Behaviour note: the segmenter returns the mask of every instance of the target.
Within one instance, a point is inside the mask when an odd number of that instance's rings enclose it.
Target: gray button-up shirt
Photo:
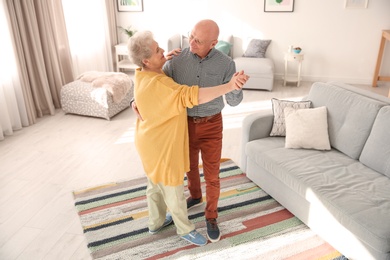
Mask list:
[[[190,52],[189,47],[182,50],[181,54],[166,62],[163,68],[164,73],[173,78],[176,83],[192,86],[197,85],[200,87],[210,87],[228,83],[236,70],[234,61],[229,57],[214,48],[210,51],[208,55],[203,59],[196,55]],[[187,108],[188,116],[197,116],[202,117],[215,115],[220,112],[224,107],[224,102],[222,97],[219,97],[211,101],[188,109]],[[242,90],[234,90],[225,95],[226,102],[231,106],[237,106],[242,101],[243,97]]]

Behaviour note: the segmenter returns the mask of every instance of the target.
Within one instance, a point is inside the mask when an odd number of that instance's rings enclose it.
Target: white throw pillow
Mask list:
[[[327,115],[327,111],[326,107],[317,107],[319,108],[305,109],[301,109],[285,108],[284,111],[285,115],[286,131],[285,148],[298,148],[322,150],[331,150],[329,139],[328,130]]]
[[[271,136],[285,136],[286,134],[285,124],[284,109],[287,107],[298,109],[310,108],[311,104],[311,101],[297,101],[281,100],[274,98],[272,98],[272,105],[274,118],[273,125],[270,135]]]

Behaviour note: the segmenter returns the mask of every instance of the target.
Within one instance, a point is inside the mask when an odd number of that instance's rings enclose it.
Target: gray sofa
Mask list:
[[[230,52],[229,51],[229,55],[235,62],[237,71],[244,70],[246,74],[250,75],[250,80],[245,84],[244,89],[265,90],[271,91],[273,89],[274,79],[274,64],[272,59],[268,58],[262,58],[242,57],[242,52],[237,51],[240,46],[235,46],[234,38],[231,34],[230,36],[222,37],[219,39],[228,42],[233,45]],[[180,34],[176,34],[171,37],[168,40],[167,48],[168,52],[176,48],[185,48],[189,46],[188,39],[187,37]]]
[[[242,137],[241,166],[247,176],[345,256],[350,259],[390,259],[390,99],[345,84],[333,82],[323,83],[318,82],[313,84],[306,99],[311,101],[313,109],[326,105],[329,140],[332,150],[294,149],[285,148],[285,137],[269,137],[273,124],[273,110],[249,115],[243,120]]]

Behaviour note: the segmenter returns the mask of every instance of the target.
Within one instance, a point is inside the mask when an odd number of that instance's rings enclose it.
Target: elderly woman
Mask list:
[[[234,75],[229,83],[209,88],[201,88],[194,86],[180,85],[164,74],[162,68],[166,60],[163,50],[153,38],[152,33],[148,31],[138,32],[129,39],[128,45],[129,55],[134,64],[140,67],[135,72],[135,86],[134,95],[142,120],[138,119],[136,124],[135,145],[142,161],[148,182],[146,193],[149,212],[149,232],[153,234],[172,223],[172,218],[176,226],[177,233],[180,237],[196,245],[201,246],[207,244],[207,239],[196,231],[194,224],[189,221],[184,193],[184,173],[189,170],[189,146],[186,108],[210,101],[235,89],[241,89],[249,77],[242,72]]]

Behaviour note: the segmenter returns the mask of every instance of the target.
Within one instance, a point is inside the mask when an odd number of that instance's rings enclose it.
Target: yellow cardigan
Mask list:
[[[189,171],[189,144],[187,118],[187,112],[186,107],[190,108],[198,104],[198,100],[199,86],[190,87],[186,85],[181,85],[175,82],[169,77],[162,73],[148,72],[137,69],[135,73],[135,82],[134,95],[139,112],[144,121],[137,119],[135,138],[135,144],[143,165],[146,175],[150,178],[153,183],[161,183],[167,186],[175,186],[182,185],[184,180],[184,173]]]

